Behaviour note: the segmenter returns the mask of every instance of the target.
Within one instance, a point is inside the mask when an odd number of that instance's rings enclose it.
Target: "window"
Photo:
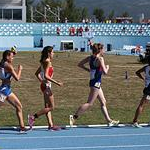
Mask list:
[[[8,20],[12,19],[12,9],[3,9],[3,18]]]
[[[68,40],[64,41],[61,41],[61,50],[73,50],[74,49],[74,45],[73,41],[68,41],[70,40],[66,41]]]
[[[13,9],[13,20],[22,20],[22,10],[20,9]]]
[[[0,19],[2,19],[2,9],[0,9]]]

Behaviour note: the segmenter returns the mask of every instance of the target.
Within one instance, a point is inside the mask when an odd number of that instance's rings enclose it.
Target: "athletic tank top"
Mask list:
[[[97,68],[96,64],[96,60],[97,58],[92,55],[90,58],[90,63],[89,61],[90,69],[90,80],[95,80],[95,82],[100,82],[101,84],[101,80],[102,72],[103,72],[101,66],[98,66]]]
[[[148,86],[150,83],[150,66],[148,64],[145,68],[145,87],[149,87]]]
[[[49,77],[51,77],[52,79],[53,75],[53,67],[51,67],[53,66],[49,67],[48,72]],[[45,80],[44,73],[45,75],[44,70],[43,66],[41,66],[41,67],[41,73],[40,73],[43,80]]]
[[[12,75],[12,74],[5,71],[4,66],[5,68],[5,63],[1,65],[0,68],[0,79],[2,80],[7,79],[11,80],[10,79]]]

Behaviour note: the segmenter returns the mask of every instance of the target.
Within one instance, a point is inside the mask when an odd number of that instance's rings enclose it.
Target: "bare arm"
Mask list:
[[[108,74],[109,69],[109,65],[105,65],[104,58],[102,57],[100,57],[99,60],[104,73],[104,74]]]
[[[78,68],[79,67],[85,70],[86,71],[90,72],[90,69],[85,66],[85,64],[89,62],[90,58],[90,56],[87,57],[79,62],[78,64]]]
[[[140,79],[145,80],[145,78],[146,77],[142,76],[142,72],[145,72],[145,67],[147,66],[145,66],[140,69],[136,71],[136,74]]]
[[[41,83],[43,80],[40,74],[41,70],[41,66],[40,65],[35,73],[36,76]]]
[[[20,77],[21,77],[21,73],[23,68],[21,65],[18,65],[18,69],[16,72],[14,68],[11,64],[7,64],[6,66],[6,70],[12,74],[13,78],[17,81],[19,81]]]

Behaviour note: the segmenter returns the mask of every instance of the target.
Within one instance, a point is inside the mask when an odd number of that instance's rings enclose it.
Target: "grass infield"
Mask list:
[[[144,84],[135,74],[136,70],[143,66],[143,64],[139,63],[136,56],[127,56],[109,55],[105,55],[105,63],[110,65],[110,69],[108,75],[103,76],[102,83],[102,87],[107,101],[107,105],[110,115],[114,119],[119,119],[121,123],[131,123],[137,106],[141,98]],[[58,125],[65,125],[69,124],[69,115],[74,113],[79,106],[87,101],[89,90],[88,84],[89,82],[89,74],[83,70],[77,67],[78,62],[83,58],[89,55],[89,53],[79,52],[55,52],[53,63],[54,69],[54,79],[62,81],[64,84],[63,88],[53,84],[52,88],[55,100],[55,109],[52,113],[53,115],[54,123]],[[34,74],[38,66],[39,66],[40,52],[17,52],[19,53],[15,56],[14,63],[15,68],[20,63],[23,67],[22,76],[20,82],[12,81],[12,90],[18,97],[22,103],[23,107],[24,119],[26,126],[27,124],[27,115],[34,113],[44,107],[43,96],[40,90],[39,85],[40,85]],[[77,120],[77,125],[98,124],[102,124],[106,123],[103,115],[100,109],[100,105],[97,99],[91,109],[90,109]],[[0,126],[17,126],[18,124],[14,109],[6,101],[4,106],[0,107]],[[150,108],[149,104],[145,108],[142,114],[139,119],[140,123],[144,123],[149,122],[150,118]],[[42,116],[37,120],[35,125],[47,125],[46,118],[45,116]],[[128,80],[125,79],[125,74],[126,70],[128,74]]]

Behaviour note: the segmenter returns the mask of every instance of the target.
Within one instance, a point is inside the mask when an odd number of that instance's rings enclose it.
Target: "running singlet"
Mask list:
[[[3,102],[5,101],[3,100],[7,99],[5,98],[11,94],[11,89],[10,85],[5,84],[7,85],[3,84],[0,86],[0,101]],[[5,72],[4,65],[2,66],[0,66],[0,79],[3,80],[8,79],[9,81],[12,75],[10,74],[12,73]]]
[[[8,79],[10,80],[11,76],[11,73],[9,73],[5,72],[5,71],[4,67],[0,67],[0,78],[1,80]]]
[[[101,84],[101,80],[102,72],[103,72],[101,66],[98,66],[97,68],[96,63],[97,58],[93,56],[92,57],[91,55],[89,64],[90,66],[90,84],[89,82],[90,87],[93,87],[100,88]]]
[[[145,68],[145,87],[148,87],[150,83],[150,66],[148,64]]]
[[[42,82],[41,86],[41,90],[44,92],[46,88],[51,88],[51,82],[50,81],[46,81],[48,82],[44,84]],[[49,67],[48,73],[49,77],[51,77],[52,79],[53,75],[53,67]],[[43,80],[45,80],[44,74],[44,70],[42,66],[41,67],[41,73],[40,73]]]

